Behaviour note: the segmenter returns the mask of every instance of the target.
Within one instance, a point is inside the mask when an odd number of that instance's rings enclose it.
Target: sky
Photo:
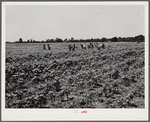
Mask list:
[[[143,35],[146,33],[144,32],[145,12],[144,5],[12,5],[7,5],[6,8],[5,18],[6,36],[6,41],[11,41],[9,42],[18,41],[20,37],[25,41],[32,38],[32,39],[40,41],[42,40],[60,38],[64,39],[67,38],[69,39],[73,37],[75,39],[81,39],[100,38],[107,37],[105,38],[120,37],[133,37],[141,34]]]

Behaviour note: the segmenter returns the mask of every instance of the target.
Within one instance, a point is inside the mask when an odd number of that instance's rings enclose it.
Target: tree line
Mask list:
[[[88,39],[75,39],[72,37],[71,39],[67,39],[67,38],[63,40],[64,39],[59,38],[53,39],[47,39],[44,41],[45,40],[39,41],[31,39],[29,39],[26,41],[21,38],[18,39],[20,40],[13,42],[16,43],[58,43],[67,42],[65,43],[70,42],[136,42],[138,41],[143,42],[145,41],[145,37],[142,35],[137,35],[139,36],[131,37],[120,37],[116,38],[118,37],[108,38],[104,38],[106,37],[99,39],[101,38],[92,39],[94,38]],[[5,42],[8,43],[12,43],[10,42]]]

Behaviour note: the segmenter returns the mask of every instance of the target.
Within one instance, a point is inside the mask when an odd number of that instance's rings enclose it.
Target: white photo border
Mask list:
[[[149,23],[149,19],[148,21],[149,15],[149,7],[148,2],[144,1],[143,2],[139,1],[131,2],[132,1],[124,2],[125,1],[119,2],[115,2],[117,1],[111,2],[64,2],[60,2],[56,1],[58,2],[2,2],[2,36],[1,42],[2,46],[2,51],[1,76],[1,85],[2,83],[1,90],[1,107],[2,111],[1,115],[2,121],[54,121],[70,121],[74,120],[95,121],[118,121],[116,120],[125,121],[139,121],[148,120],[148,110],[149,106],[148,104],[148,100],[149,92],[148,94],[149,80],[149,75],[148,71],[149,65],[148,66],[149,48],[149,29],[148,31]],[[5,48],[6,50],[5,43],[6,36],[5,25],[5,17],[6,7],[7,5],[11,6],[16,5],[141,5],[145,6],[145,108],[141,109],[6,109],[5,106]],[[78,110],[78,113],[74,113],[74,110]],[[87,111],[87,113],[81,113],[81,111]]]

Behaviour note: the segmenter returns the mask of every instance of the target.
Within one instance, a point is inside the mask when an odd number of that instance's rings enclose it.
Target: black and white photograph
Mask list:
[[[4,113],[2,113],[4,120],[31,120],[39,120],[39,118],[42,120],[93,120],[118,120],[126,120],[148,120],[148,43],[148,2],[94,2],[89,2],[3,2],[2,5],[2,54],[4,54],[2,58],[2,108]],[[35,112],[41,112],[35,116],[34,116]],[[21,115],[22,110],[24,115]],[[40,117],[41,114],[44,118]]]

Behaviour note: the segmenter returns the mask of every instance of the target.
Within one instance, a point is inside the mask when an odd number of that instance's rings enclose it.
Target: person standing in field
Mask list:
[[[51,50],[51,48],[48,43],[48,50]]]
[[[44,43],[43,46],[43,50],[47,49],[46,48]]]

